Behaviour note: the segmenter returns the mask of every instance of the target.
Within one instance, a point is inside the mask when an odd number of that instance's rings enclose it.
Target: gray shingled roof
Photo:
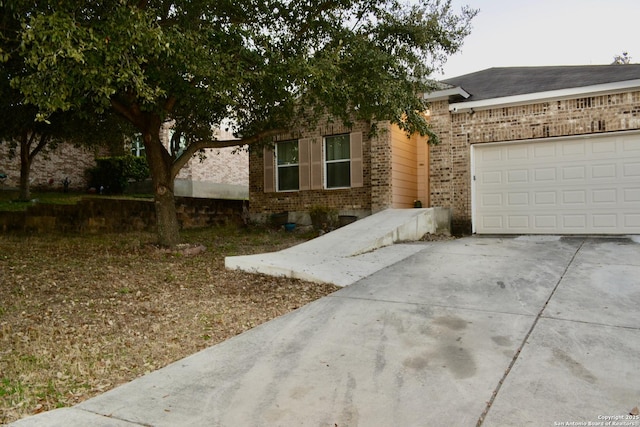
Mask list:
[[[465,101],[475,101],[517,95],[588,86],[631,80],[640,79],[640,64],[626,64],[624,65],[557,66],[492,68],[449,79],[443,80],[444,83],[462,88],[472,96]]]

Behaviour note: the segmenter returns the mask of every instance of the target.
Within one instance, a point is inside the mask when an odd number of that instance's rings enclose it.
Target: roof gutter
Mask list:
[[[588,86],[541,92],[496,98],[474,101],[450,103],[449,107],[449,111],[454,112],[467,112],[478,109],[485,109],[543,102],[563,99],[575,97],[584,97],[617,93],[631,89],[640,89],[640,79],[631,80]]]

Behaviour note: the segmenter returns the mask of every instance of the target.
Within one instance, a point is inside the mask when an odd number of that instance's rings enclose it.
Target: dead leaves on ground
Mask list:
[[[7,423],[27,415],[77,403],[297,308],[338,289],[334,286],[314,284],[292,279],[254,275],[224,269],[224,256],[277,250],[301,242],[295,235],[262,231],[231,231],[227,229],[208,229],[188,233],[187,238],[196,241],[189,248],[206,246],[207,250],[192,254],[159,251],[151,245],[152,235],[142,234],[26,237],[22,236],[0,236],[0,423]]]

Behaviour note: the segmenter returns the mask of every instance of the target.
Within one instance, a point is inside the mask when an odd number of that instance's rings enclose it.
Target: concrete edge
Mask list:
[[[258,255],[239,256],[229,257],[225,257],[225,268],[229,270],[238,270],[248,272],[254,274],[265,274],[271,276],[292,278],[317,283],[322,283],[331,284],[331,283],[316,276],[302,271],[298,271],[290,268],[279,266],[275,263],[264,259],[264,256]]]
[[[95,427],[128,427],[141,426],[141,424],[130,422],[105,415],[99,414],[74,407],[68,407],[45,412],[18,420],[13,423],[7,425],[7,427],[66,427],[70,425],[83,425]]]

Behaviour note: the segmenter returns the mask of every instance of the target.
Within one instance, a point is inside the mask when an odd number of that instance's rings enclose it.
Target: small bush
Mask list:
[[[141,181],[149,177],[149,168],[145,158],[128,155],[126,156],[96,158],[96,167],[88,169],[90,187],[94,188],[99,192],[101,188],[105,192],[113,194],[122,194],[131,181]]]
[[[319,230],[329,231],[330,229],[334,228],[337,221],[337,210],[326,206],[317,205],[310,208],[309,213],[314,229]]]

